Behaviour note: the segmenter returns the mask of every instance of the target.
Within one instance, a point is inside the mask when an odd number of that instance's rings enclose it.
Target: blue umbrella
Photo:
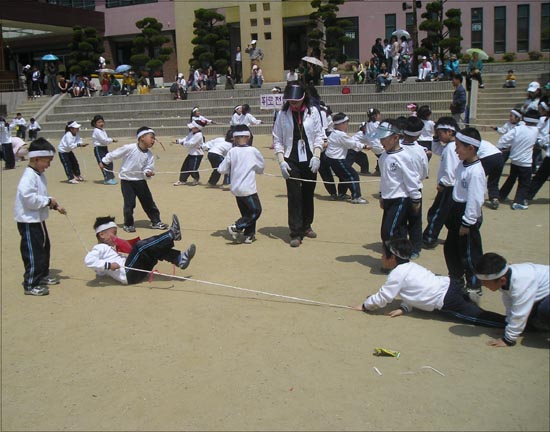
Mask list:
[[[46,61],[56,61],[60,59],[56,56],[52,54],[47,54],[42,57],[41,60]]]
[[[124,64],[123,65],[119,65],[115,70],[116,73],[122,73],[132,69],[132,66]]]

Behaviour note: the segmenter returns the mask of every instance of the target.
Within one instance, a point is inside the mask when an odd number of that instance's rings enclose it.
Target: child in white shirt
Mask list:
[[[178,181],[172,184],[175,186],[185,185],[190,175],[194,179],[189,185],[194,186],[199,185],[200,175],[198,171],[201,162],[204,155],[203,147],[204,141],[202,130],[207,123],[197,119],[192,121],[186,126],[190,129],[188,135],[182,139],[176,139],[176,143],[182,145],[188,149],[188,154],[181,167]]]
[[[108,145],[118,141],[109,137],[104,129],[105,123],[104,119],[101,115],[97,115],[92,119],[91,124],[94,129],[92,135],[92,142],[94,146],[94,154],[98,163],[98,165],[102,163],[102,158],[109,152]],[[102,173],[104,177],[104,184],[109,185],[116,185],[118,182],[114,179],[113,164],[111,163],[105,165],[105,169],[102,169]]]
[[[65,133],[58,146],[59,156],[68,179],[68,182],[72,184],[77,184],[84,180],[81,174],[79,163],[73,151],[74,149],[87,146],[89,144],[83,142],[80,136],[79,131],[81,125],[74,121],[69,121],[65,129]]]
[[[27,128],[29,132],[29,139],[32,140],[36,139],[39,131],[41,130],[41,128],[39,124],[35,119],[36,118],[31,118],[29,123],[27,126]]]

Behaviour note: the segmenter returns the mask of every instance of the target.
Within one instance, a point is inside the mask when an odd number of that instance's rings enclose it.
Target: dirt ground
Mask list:
[[[86,182],[78,185],[68,185],[57,156],[47,173],[49,193],[68,209],[68,217],[52,212],[47,223],[52,243],[51,273],[62,280],[46,298],[24,296],[21,284],[23,267],[19,251],[19,237],[13,217],[13,199],[25,162],[1,174],[2,228],[2,383],[2,430],[113,430],[549,430],[549,361],[548,334],[527,334],[515,347],[496,349],[486,345],[487,339],[500,336],[499,331],[448,321],[435,314],[416,312],[400,318],[308,304],[196,282],[159,277],[135,286],[122,286],[108,278],[98,278],[82,264],[86,249],[96,243],[92,227],[96,215],[113,215],[122,224],[122,200],[119,186],[103,186],[90,146],[76,151]],[[205,188],[208,173],[201,173],[201,186],[172,187],[185,154],[181,146],[170,144],[174,137],[160,137],[167,151],[155,144],[157,174],[149,184],[166,223],[175,212],[183,224],[182,249],[194,241],[198,252],[190,267],[175,274],[195,279],[342,305],[358,305],[384,282],[385,276],[379,273],[381,211],[377,204],[378,177],[361,176],[363,194],[370,202],[367,206],[330,201],[322,185],[318,185],[314,228],[320,235],[295,249],[289,247],[284,180],[266,175],[258,177],[259,194],[264,211],[258,223],[257,241],[251,245],[232,244],[225,230],[237,217],[238,209],[231,193],[221,188]],[[482,233],[485,251],[497,251],[513,262],[549,263],[549,188],[547,183],[528,211],[513,211],[505,204],[497,211],[485,209]],[[435,250],[424,251],[417,262],[443,275],[446,271],[441,244]],[[280,174],[270,149],[270,137],[256,137],[255,142],[266,158],[266,173]],[[424,215],[433,201],[438,157],[431,160],[431,177],[425,183]],[[139,237],[156,235],[139,205],[135,212]],[[486,292],[481,301],[483,308],[504,312],[499,294]],[[375,346],[401,351],[400,359],[372,356]],[[161,262],[156,269],[171,274],[172,266]],[[206,158],[200,168],[210,167]],[[375,157],[369,155],[373,171]],[[131,237],[120,230],[121,238]]]

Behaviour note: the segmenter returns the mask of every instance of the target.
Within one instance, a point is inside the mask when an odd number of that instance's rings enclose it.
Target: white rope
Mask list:
[[[331,307],[349,309],[353,309],[352,307],[348,306],[329,303],[322,302],[301,298],[290,296],[249,289],[220,283],[207,281],[191,278],[181,276],[171,275],[154,271],[140,269],[124,266],[125,269],[139,272],[148,273],[152,275],[156,274],[162,276],[186,281],[190,281],[210,285],[232,289],[246,292],[287,299],[319,305],[329,306]]]
[[[155,171],[155,174],[184,174],[188,173],[207,172],[211,172],[213,168],[210,168],[206,169],[198,170],[180,171],[176,172],[166,171]],[[103,168],[104,171],[116,174],[120,173],[120,171],[110,170]],[[143,171],[125,171],[128,173],[143,173]]]
[[[66,212],[65,215],[70,224],[78,238],[88,254],[89,250],[85,243],[81,237],[76,227]]]

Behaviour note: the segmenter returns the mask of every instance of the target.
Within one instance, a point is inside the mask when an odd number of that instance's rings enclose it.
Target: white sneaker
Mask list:
[[[368,204],[368,201],[361,197],[357,197],[359,198],[351,199],[351,201],[350,202],[354,204]]]
[[[234,224],[227,227],[228,232],[233,240],[237,240],[238,236],[239,236],[239,232],[237,229],[235,224]]]
[[[73,184],[79,184],[79,181],[76,179],[74,178],[70,180],[69,179],[68,183]]]

